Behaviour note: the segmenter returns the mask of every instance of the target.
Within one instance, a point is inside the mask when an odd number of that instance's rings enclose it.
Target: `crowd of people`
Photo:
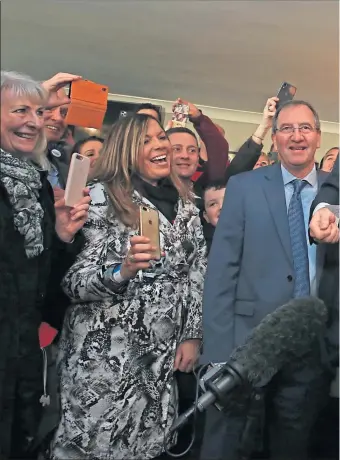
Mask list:
[[[196,368],[203,364],[224,362],[267,314],[294,298],[320,297],[328,307],[329,318],[318,347],[311,351],[313,359],[281,370],[265,389],[266,396],[260,425],[269,429],[270,458],[277,460],[303,460],[309,458],[311,434],[319,413],[327,401],[330,385],[338,366],[338,253],[339,229],[334,205],[339,205],[338,146],[327,151],[319,166],[315,157],[322,135],[317,111],[307,102],[294,100],[281,105],[276,97],[267,98],[260,124],[230,162],[227,134],[195,105],[179,98],[175,103],[188,104],[190,120],[196,132],[186,127],[163,126],[159,108],[147,102],[114,123],[103,137],[91,136],[74,142],[74,127],[65,124],[69,101],[63,88],[82,77],[60,73],[41,83],[21,73],[1,71],[0,238],[0,458],[134,460],[164,458],[164,439],[170,450],[180,443],[181,433],[169,433],[176,416],[193,401]],[[240,459],[240,447],[247,411],[235,414],[209,407],[193,456],[202,460]],[[76,152],[91,159],[88,184],[78,205],[67,208],[64,196],[71,154]],[[141,206],[158,211],[161,257],[155,258],[150,240],[139,232],[139,210]],[[43,321],[59,331],[51,345],[40,350],[38,329]],[[264,137],[271,132],[275,160],[263,151]],[[266,436],[260,429],[260,445]]]

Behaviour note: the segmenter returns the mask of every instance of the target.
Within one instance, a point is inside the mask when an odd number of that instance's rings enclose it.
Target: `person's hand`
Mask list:
[[[272,120],[274,116],[276,111],[276,107],[277,103],[280,100],[276,97],[272,97],[267,100],[267,101],[263,111],[263,115],[261,124],[265,127],[270,128],[271,128],[272,124]]]
[[[54,188],[55,208],[56,219],[55,230],[60,240],[67,243],[71,242],[76,234],[84,225],[88,217],[88,212],[91,199],[89,195],[89,189],[85,188],[83,192],[84,196],[77,205],[73,207],[69,207],[65,205],[64,190],[57,187]]]
[[[164,130],[165,130],[165,132],[172,128],[173,126],[173,121],[171,120],[170,119],[167,123],[167,124]]]
[[[173,105],[172,109],[174,110],[174,107],[178,104],[188,105],[189,107],[189,118],[193,120],[197,119],[201,114],[200,110],[193,104],[180,98],[179,97]]]
[[[130,241],[131,246],[127,255],[122,265],[120,270],[121,276],[125,279],[130,279],[134,278],[139,270],[145,270],[150,268],[150,261],[155,260],[155,256],[151,253],[157,249],[150,244],[150,239],[146,237],[142,236],[133,236]]]
[[[187,340],[181,343],[177,349],[174,364],[174,371],[178,370],[182,372],[186,372],[188,373],[193,370],[194,366],[198,359],[199,351],[201,341],[197,339],[193,339],[191,340]]]
[[[279,99],[276,97],[270,97],[267,101],[263,111],[263,114],[261,122],[252,136],[253,141],[259,145],[262,145],[264,139],[269,130],[272,126],[272,120],[276,110],[276,105]]]
[[[62,105],[68,104],[70,103],[70,99],[64,91],[60,92],[59,91],[69,84],[75,81],[82,79],[83,77],[67,73],[59,73],[42,83],[43,88],[48,92],[49,96],[47,107],[49,109],[55,108]]]
[[[310,225],[310,234],[312,238],[316,241],[320,243],[339,243],[339,229],[336,222],[336,216],[327,208],[321,208],[315,212],[311,220]]]

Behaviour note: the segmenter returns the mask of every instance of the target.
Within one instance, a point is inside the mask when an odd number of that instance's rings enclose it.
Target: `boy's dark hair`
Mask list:
[[[220,189],[226,188],[226,181],[224,180],[218,180],[214,181],[209,181],[203,188],[203,193],[202,197],[204,201],[205,195],[205,193],[209,190],[213,189],[218,190],[222,190]]]
[[[85,138],[75,143],[72,149],[71,154],[75,153],[79,153],[80,148],[86,143],[89,141],[98,141],[102,143],[104,143],[104,139],[100,137],[96,136],[92,136]]]
[[[190,135],[193,136],[196,141],[197,147],[198,145],[198,141],[196,136],[193,131],[188,128],[184,127],[175,127],[167,130],[166,133],[168,137],[172,134],[177,133],[185,133]]]
[[[144,109],[153,110],[158,114],[158,119],[159,123],[162,123],[162,116],[161,107],[159,106],[157,106],[151,103],[141,103],[136,109],[134,113],[136,113],[136,115],[139,111]]]

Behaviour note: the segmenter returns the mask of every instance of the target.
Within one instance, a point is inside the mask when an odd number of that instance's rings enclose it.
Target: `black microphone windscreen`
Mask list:
[[[235,349],[227,364],[234,365],[252,385],[260,387],[268,383],[275,374],[284,366],[291,361],[309,354],[324,332],[328,314],[325,304],[319,298],[310,297],[295,299],[278,308],[272,313],[267,315],[253,331],[244,344]]]

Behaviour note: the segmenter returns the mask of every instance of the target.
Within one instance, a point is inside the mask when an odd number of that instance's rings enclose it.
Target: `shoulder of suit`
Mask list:
[[[246,171],[232,176],[233,177],[230,177],[229,181],[235,181],[243,183],[244,182],[249,182],[260,181],[265,177],[268,175],[269,169],[274,167],[276,166],[269,166],[265,167],[262,167],[255,170]]]
[[[329,173],[322,170],[317,170],[317,174],[319,178],[320,177],[323,181],[329,174]]]

